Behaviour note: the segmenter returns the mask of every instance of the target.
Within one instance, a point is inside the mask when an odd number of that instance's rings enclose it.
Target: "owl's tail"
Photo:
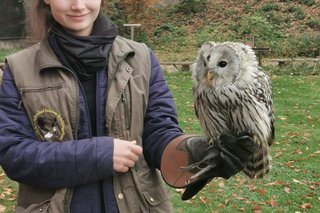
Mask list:
[[[243,174],[249,178],[253,179],[254,178],[263,178],[267,176],[270,170],[271,166],[271,161],[272,159],[270,153],[269,146],[265,144],[261,143],[261,145],[257,150],[252,159],[247,165],[243,171]]]

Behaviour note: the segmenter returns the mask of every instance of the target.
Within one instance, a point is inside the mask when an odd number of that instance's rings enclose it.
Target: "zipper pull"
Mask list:
[[[19,92],[21,100],[19,102],[18,107],[19,111],[21,109],[22,101],[23,89],[20,89]]]

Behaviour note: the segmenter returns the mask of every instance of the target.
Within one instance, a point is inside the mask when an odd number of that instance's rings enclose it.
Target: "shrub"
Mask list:
[[[235,40],[236,37],[235,34],[231,34],[227,32],[221,33],[222,32],[224,27],[218,26],[209,26],[207,27],[198,31],[195,36],[195,40],[196,44],[197,47],[201,47],[202,44],[209,41],[220,42],[226,41],[229,40]]]
[[[295,19],[299,20],[303,20],[306,16],[305,12],[300,8],[295,6],[289,6],[287,9],[288,12],[292,13]]]
[[[284,75],[320,75],[320,68],[319,64],[310,62],[288,62],[281,66],[267,65],[263,67],[265,68],[263,69],[268,70],[269,74]]]
[[[280,32],[274,28],[274,27],[267,19],[262,16],[259,15],[259,14],[255,14],[257,15],[243,17],[235,30],[241,35],[251,34],[261,39],[266,39],[271,38],[275,39],[276,38],[282,37]]]
[[[314,0],[299,0],[299,3],[309,6],[311,6],[315,4],[317,2]]]
[[[170,23],[165,23],[161,25],[154,31],[153,35],[155,38],[155,43],[158,44],[164,45],[169,43],[178,41],[181,42],[181,36],[182,38],[184,34],[185,36],[186,31],[184,27],[182,27],[176,26]]]
[[[307,24],[308,26],[316,30],[320,30],[320,19],[316,19],[312,18]]]
[[[183,35],[185,33],[185,29],[184,29],[181,27],[176,26],[170,23],[166,23],[162,24],[155,30],[153,34],[155,37],[159,37],[168,33],[170,33],[178,35]]]
[[[201,12],[205,10],[207,5],[207,0],[183,0],[178,4],[176,12],[180,12],[184,14],[197,13]]]
[[[284,42],[283,46],[287,48],[287,51],[284,51],[283,54],[288,57],[319,57],[320,49],[320,35],[315,36],[309,35],[303,35],[305,36],[290,37]]]
[[[279,5],[275,3],[267,3],[263,5],[262,5],[260,9],[258,10],[265,12],[275,11],[279,11],[280,9]]]
[[[139,42],[141,42],[147,44],[148,46],[152,46],[151,45],[149,42],[148,37],[146,32],[142,30],[141,31],[139,30],[135,36],[135,40]]]

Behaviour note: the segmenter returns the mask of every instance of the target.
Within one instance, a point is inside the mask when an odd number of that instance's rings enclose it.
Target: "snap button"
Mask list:
[[[41,208],[38,210],[41,212],[44,210]]]
[[[128,72],[130,72],[130,67],[127,67],[126,70]]]
[[[150,201],[153,202],[154,202],[154,200],[151,196],[150,198]]]
[[[123,193],[119,193],[118,196],[118,197],[121,201],[124,197]]]

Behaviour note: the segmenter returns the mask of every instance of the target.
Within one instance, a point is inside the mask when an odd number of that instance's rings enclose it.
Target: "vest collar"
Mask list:
[[[50,46],[50,45],[47,39],[43,39],[38,45],[39,45],[39,51],[38,51],[36,56],[38,59],[36,62],[35,67],[39,72],[40,73],[50,67],[63,67],[63,66],[59,60]]]
[[[39,50],[37,53],[36,67],[39,72],[40,73],[50,67],[59,67],[63,68],[63,66],[57,57],[50,45],[47,39],[43,39],[38,45],[39,45]],[[134,56],[134,51],[127,43],[122,40],[124,39],[118,36],[117,36],[110,52],[110,56],[108,57],[112,57],[112,59],[113,63],[118,64],[123,60],[129,55],[133,54]],[[109,77],[114,75],[115,70],[109,70]]]

